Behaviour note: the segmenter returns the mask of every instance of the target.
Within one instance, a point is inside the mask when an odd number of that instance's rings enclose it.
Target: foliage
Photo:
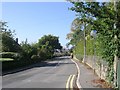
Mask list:
[[[117,31],[118,41],[117,39],[117,44],[118,52],[117,50],[119,58],[120,56],[120,1],[116,3],[118,4],[116,5],[117,7],[117,11],[116,9],[117,13],[117,18],[116,23]]]
[[[0,49],[2,48],[0,55],[1,56],[3,60],[0,59],[0,61],[2,61],[2,65],[3,65],[2,68],[4,70],[8,70],[17,68],[29,65],[35,63],[40,62],[40,61],[52,58],[54,54],[54,50],[57,49],[62,49],[62,47],[59,42],[58,37],[50,35],[44,35],[41,39],[40,38],[38,43],[34,43],[30,44],[27,42],[27,38],[25,41],[21,42],[20,46],[18,43],[18,38],[15,39],[14,35],[15,33],[15,31],[10,30],[6,24],[8,23],[6,22],[0,21],[0,36],[3,36],[0,39]]]
[[[59,42],[58,37],[50,35],[44,35],[40,40],[39,38],[38,47],[39,49],[38,54],[41,58],[45,59],[52,58],[54,53],[54,50],[57,49],[62,49],[62,47]],[[46,55],[46,53],[47,53],[47,54]]]
[[[13,61],[15,59],[9,58],[0,58],[0,61]]]
[[[114,74],[114,70],[113,66],[108,68],[110,69],[106,72],[108,72],[107,75],[108,82],[115,81],[114,80],[114,76],[113,78]],[[114,82],[112,82],[112,83],[113,83]]]
[[[53,54],[52,48],[51,47],[47,45],[44,45],[39,49],[38,54],[42,59],[45,59],[52,58]]]
[[[2,28],[3,27],[2,29],[1,27],[0,34],[2,37],[1,39],[0,37],[0,42],[2,42],[1,45],[2,43],[1,47],[2,45],[2,52],[20,52],[21,50],[21,48],[17,41],[17,38],[15,41],[14,36],[14,31],[12,32],[13,31],[7,28],[9,27],[5,28],[6,24],[5,22],[0,22],[1,23],[3,24]],[[13,47],[14,47],[14,48],[13,49]]]
[[[70,42],[67,44],[70,45],[70,44],[74,46],[75,45],[79,42],[83,40],[85,40],[85,38],[89,38],[91,36],[89,34],[91,30],[92,26],[91,24],[86,21],[92,20],[92,18],[91,17],[86,19],[85,17],[81,18],[82,17],[76,17],[78,18],[74,19],[71,25],[71,31],[68,35],[67,33],[67,39],[70,39]]]
[[[19,60],[20,56],[20,54],[19,53],[9,52],[4,52],[0,53],[0,54],[2,57],[3,58],[10,58],[15,60]]]
[[[28,43],[26,38],[26,41],[21,43],[20,46],[21,44],[23,58],[27,58],[26,59],[30,60],[32,55],[37,55],[37,47],[34,47],[34,44],[33,46]]]
[[[70,44],[74,45],[82,39],[83,39],[83,31],[81,30],[75,30],[73,34],[72,35],[72,39],[71,39],[69,44]]]
[[[98,2],[72,2],[74,6],[71,8],[69,8],[73,11],[77,12],[78,15],[80,19],[81,19],[85,22],[92,25],[91,29],[97,30],[98,35],[97,36],[97,46],[96,46],[99,51],[98,50],[99,55],[100,55],[108,61],[111,66],[113,64],[113,60],[114,54],[115,54],[119,55],[117,54],[119,53],[117,49],[118,49],[119,45],[120,46],[118,41],[120,41],[119,38],[120,33],[118,29],[119,27],[119,14],[118,14],[117,15],[118,16],[116,20],[116,12],[117,13],[119,13],[119,12],[114,10],[114,4],[111,2],[100,2],[102,3]],[[114,37],[116,34],[118,38],[116,40]],[[114,29],[114,25],[116,22],[116,29]],[[120,10],[119,6],[117,3],[118,6],[117,10]]]
[[[39,39],[38,46],[41,48],[42,45],[52,46],[51,47],[52,50],[57,49],[62,49],[62,47],[59,42],[58,37],[50,35],[43,35],[45,36],[41,37],[41,39]]]
[[[93,40],[91,39],[87,39],[86,42],[86,47],[87,55],[93,55],[93,51],[96,46],[96,54],[101,57],[108,62],[109,66],[112,67],[113,67],[114,57],[114,55],[117,55],[119,59],[120,57],[120,23],[120,1],[116,2],[118,3],[108,2],[71,2],[73,1],[69,0],[72,4],[73,3],[73,7],[72,7],[69,9],[76,12],[79,19],[83,21],[83,25],[85,23],[91,27],[90,30],[97,30],[97,36],[95,46],[93,46]],[[83,51],[84,45],[82,40],[78,41],[80,42],[73,42],[75,46],[75,53],[83,55]],[[113,80],[113,73],[114,73],[111,67],[108,76],[111,81]],[[84,33],[87,34],[84,36],[88,36],[90,33],[90,31],[88,29],[88,33]],[[71,41],[74,38],[76,37],[72,37]],[[83,29],[85,30],[85,27],[83,26],[84,27]],[[78,24],[80,23],[78,22],[77,22]],[[115,5],[116,3],[116,7]],[[76,23],[75,25],[77,25]]]
[[[50,35],[46,36],[48,35],[44,35],[41,39],[40,38],[38,43],[30,44],[27,42],[27,38],[26,41],[21,43],[22,50],[22,54],[24,59],[26,58],[27,60],[31,60],[32,59],[33,60],[37,59],[35,60],[45,60],[53,57],[54,51],[56,49],[61,49],[62,47],[59,42],[58,37]]]
[[[2,33],[2,51],[7,52],[20,52],[21,50],[21,48],[19,44],[13,39],[4,33]],[[13,49],[13,47],[14,47],[14,48]]]
[[[39,56],[35,55],[33,55],[30,57],[32,58],[30,59],[35,61],[39,59]]]

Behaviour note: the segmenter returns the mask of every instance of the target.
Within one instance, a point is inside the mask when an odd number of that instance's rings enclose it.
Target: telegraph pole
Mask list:
[[[85,34],[86,34],[85,30],[86,32],[86,23],[84,23],[84,31],[83,29],[84,33],[84,53],[83,63],[85,63],[86,55],[86,37],[85,39],[86,35]]]
[[[118,57],[116,51],[117,53],[118,49],[117,46],[115,51],[114,58],[114,82],[115,88],[117,85],[117,69]],[[116,0],[114,0],[114,8],[115,12],[117,11],[116,8],[117,10],[116,5]],[[114,37],[115,41],[117,41],[117,37],[116,32]],[[116,21],[114,24],[114,29],[117,29],[116,25]],[[116,15],[118,14],[116,12],[115,14],[115,21],[117,17]]]

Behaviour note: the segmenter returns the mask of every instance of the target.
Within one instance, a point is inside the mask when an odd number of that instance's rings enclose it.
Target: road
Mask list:
[[[71,61],[69,57],[65,56],[67,57],[60,57],[50,61],[47,61],[43,63],[35,64],[34,67],[26,70],[11,74],[5,75],[2,77],[2,87],[5,88],[66,88],[66,84],[68,80],[68,78],[72,75],[76,75],[77,71],[75,64]]]

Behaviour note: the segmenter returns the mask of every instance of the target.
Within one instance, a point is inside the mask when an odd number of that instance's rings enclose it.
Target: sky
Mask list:
[[[66,2],[68,0],[0,0],[3,2]],[[114,0],[71,0],[74,1],[80,1],[78,2],[85,1],[90,2],[94,1],[101,2],[107,2],[112,1],[113,3]],[[119,0],[116,0],[117,1]]]
[[[64,1],[66,0],[16,0],[2,0],[2,5],[0,2],[0,12],[2,12],[2,15],[0,13],[0,20],[2,16],[2,19],[2,20],[8,22],[8,25],[10,29],[15,30],[16,35],[14,36],[17,38],[18,38],[20,44],[23,41],[25,41],[27,37],[28,43],[34,43],[38,42],[38,41],[43,35],[47,35],[49,34],[60,37],[59,38],[59,40],[62,46],[66,46],[66,43],[68,43],[68,39],[67,41],[66,36],[70,31],[70,29],[72,21],[76,18],[75,12],[67,9],[73,6],[71,3],[67,2]],[[107,0],[98,0],[99,2],[104,1],[109,1]],[[33,2],[34,1],[36,2]],[[40,2],[37,2],[38,1]]]
[[[16,35],[14,36],[18,38],[19,42],[24,41],[25,41],[27,37],[28,41],[28,43],[34,43],[38,42],[38,38],[39,40],[43,35],[47,35],[49,34],[60,37],[59,38],[59,40],[62,46],[65,46],[68,41],[67,39],[66,41],[66,35],[70,32],[70,28],[72,21],[76,18],[75,13],[75,12],[68,10],[69,9],[67,8],[72,6],[72,4],[68,2],[3,2],[2,5],[2,20],[7,21],[10,29],[15,30]]]

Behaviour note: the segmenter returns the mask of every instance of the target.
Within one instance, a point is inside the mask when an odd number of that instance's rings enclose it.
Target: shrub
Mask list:
[[[0,54],[2,57],[3,58],[11,58],[15,60],[19,60],[21,56],[19,53],[9,52],[3,52]]]
[[[15,53],[11,52],[3,52],[1,53],[2,57],[3,58],[13,58]]]
[[[32,55],[31,58],[33,60],[38,60],[39,58],[40,57],[36,55]]]

